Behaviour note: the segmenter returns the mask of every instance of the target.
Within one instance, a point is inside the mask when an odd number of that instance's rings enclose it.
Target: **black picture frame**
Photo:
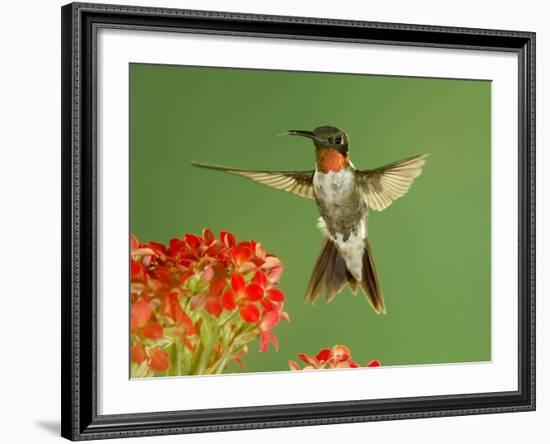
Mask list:
[[[535,32],[459,28],[299,17],[272,16],[96,4],[73,3],[62,7],[62,79],[62,277],[62,436],[72,440],[111,438],[261,428],[294,426],[523,411],[535,410]],[[97,166],[96,161],[95,40],[98,27],[222,34],[362,43],[368,43],[511,52],[517,54],[519,70],[519,131],[518,142],[519,176],[517,203],[519,216],[518,247],[518,296],[519,301],[518,344],[518,391],[378,400],[351,401],[128,414],[102,416],[97,414],[96,345],[96,219],[97,211],[96,188]]]

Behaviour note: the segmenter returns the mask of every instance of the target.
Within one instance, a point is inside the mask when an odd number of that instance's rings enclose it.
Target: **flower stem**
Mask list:
[[[229,361],[232,357],[236,355],[243,350],[246,346],[246,344],[226,352],[222,359],[219,362],[212,370],[212,374],[221,374],[227,365]]]
[[[205,369],[206,369],[219,336],[219,329],[216,323],[211,321],[208,316],[204,316],[201,328],[201,340],[202,350],[198,364],[198,365],[194,374],[205,374]]]
[[[230,357],[228,356],[224,356],[214,368],[211,373],[214,374],[221,374],[227,364]]]
[[[177,341],[174,341],[176,349],[176,358],[175,356],[176,364],[176,375],[180,376],[184,373],[182,370],[183,352],[182,354],[181,344],[179,340],[175,340]]]
[[[218,335],[216,333],[213,337],[213,341],[211,342],[203,348],[198,365],[198,366],[195,373],[200,375],[201,374],[205,374],[205,370],[209,361],[215,344],[215,340],[216,340]]]

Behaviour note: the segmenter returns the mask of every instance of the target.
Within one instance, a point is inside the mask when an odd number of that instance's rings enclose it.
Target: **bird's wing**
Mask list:
[[[361,193],[364,200],[367,205],[377,211],[381,211],[388,207],[394,200],[404,195],[410,187],[414,179],[420,175],[428,154],[423,154],[406,159],[375,169],[369,170],[357,171],[358,180],[361,186]]]
[[[312,184],[314,171],[265,171],[242,169],[233,168],[219,165],[197,162],[192,162],[192,165],[203,168],[225,171],[234,174],[242,176],[267,186],[277,189],[290,192],[303,197],[309,198],[313,198],[313,188]]]

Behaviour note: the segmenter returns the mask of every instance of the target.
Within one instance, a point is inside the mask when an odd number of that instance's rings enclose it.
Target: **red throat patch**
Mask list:
[[[329,148],[323,149],[318,149],[316,153],[317,169],[321,172],[325,174],[331,171],[336,172],[340,171],[342,168],[346,168],[349,164],[348,157],[339,152],[337,149]]]

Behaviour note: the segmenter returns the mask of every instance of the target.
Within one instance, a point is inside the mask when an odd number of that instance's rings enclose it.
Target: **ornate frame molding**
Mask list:
[[[526,32],[295,17],[78,3],[62,7],[62,326],[62,436],[72,440],[96,439],[278,427],[524,411],[535,410],[535,33]],[[97,415],[96,358],[96,155],[95,122],[96,113],[95,56],[96,31],[100,27],[268,37],[419,46],[516,52],[519,62],[519,134],[518,145],[519,167],[518,201],[519,217],[519,372],[518,391],[449,396],[434,396],[373,401],[352,401],[204,410],[112,415]]]

